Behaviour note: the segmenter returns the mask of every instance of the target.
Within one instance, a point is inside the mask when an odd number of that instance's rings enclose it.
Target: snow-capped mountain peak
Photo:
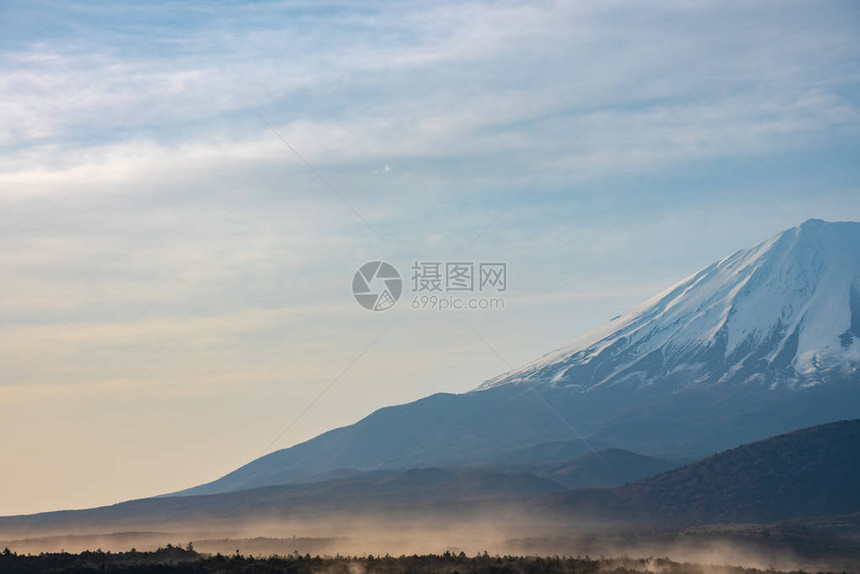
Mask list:
[[[810,220],[748,249],[739,251],[690,276],[591,334],[530,364],[484,383],[476,391],[508,384],[535,384],[570,387],[584,392],[620,384],[639,386],[667,385],[676,388],[692,384],[749,383],[793,387],[815,385],[832,378],[845,379],[860,372],[860,223]]]

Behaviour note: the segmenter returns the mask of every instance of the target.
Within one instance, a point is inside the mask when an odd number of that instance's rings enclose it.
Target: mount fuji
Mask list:
[[[742,250],[699,271],[584,338],[533,363],[482,384],[480,390],[511,384],[563,386],[575,392],[593,392],[604,386],[624,385],[634,389],[645,386],[662,386],[671,392],[690,385],[726,384],[731,385],[760,384],[793,388],[817,385],[832,379],[855,378],[860,370],[860,224],[810,220],[749,249]]]
[[[344,469],[371,470],[493,463],[524,449],[541,452],[540,444],[563,443],[571,455],[604,448],[623,448],[651,455],[688,456],[703,455],[800,428],[860,416],[860,223],[812,220],[708,266],[575,343],[486,382],[467,394],[436,394],[412,403],[381,409],[353,425],[328,432],[302,444],[266,455],[215,481],[176,494],[210,494],[305,481]]]

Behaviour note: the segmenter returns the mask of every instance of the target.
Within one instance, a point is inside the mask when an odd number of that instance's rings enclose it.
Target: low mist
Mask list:
[[[0,545],[20,554],[63,551],[72,553],[100,549],[106,552],[151,551],[170,544],[208,554],[268,556],[306,555],[317,556],[369,556],[429,554],[506,555],[655,559],[664,557],[676,562],[698,564],[717,574],[721,567],[741,567],[787,571],[860,571],[860,545],[851,531],[814,531],[771,526],[735,525],[682,529],[620,526],[585,521],[564,523],[551,519],[540,519],[510,510],[467,517],[404,515],[375,516],[362,515],[291,519],[261,518],[198,523],[166,521],[161,529],[110,530],[91,523],[86,531],[30,533],[19,537],[6,530]],[[661,572],[666,568],[659,560],[645,561],[648,571]],[[827,537],[826,558],[816,552]]]

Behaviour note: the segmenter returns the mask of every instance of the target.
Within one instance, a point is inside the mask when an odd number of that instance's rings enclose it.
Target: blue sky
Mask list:
[[[682,1],[632,5],[613,2],[576,3],[94,2],[0,3],[0,280],[0,421],[8,485],[0,495],[0,514],[102,504],[187,487],[216,477],[253,458],[386,327],[390,329],[277,444],[282,448],[386,406],[440,391],[463,392],[506,369],[463,322],[473,325],[510,364],[522,363],[576,338],[716,259],[808,219],[860,220],[860,33],[860,7],[854,2],[725,3]],[[370,313],[356,305],[349,290],[352,274],[363,262],[389,260],[405,273],[414,260],[506,261],[510,286],[503,312],[417,313],[402,303],[387,313]],[[386,241],[382,242],[257,117],[259,113]],[[586,132],[512,205],[515,198],[590,124]],[[504,210],[504,215],[471,247],[470,243]]]

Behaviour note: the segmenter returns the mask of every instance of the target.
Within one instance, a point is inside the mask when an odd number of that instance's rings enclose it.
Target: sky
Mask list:
[[[485,380],[574,340],[702,267],[811,218],[860,221],[860,6],[855,2],[435,2],[71,2],[0,3],[0,515],[94,506],[184,489],[216,478],[261,455],[361,419],[378,408],[441,392],[466,392]],[[504,310],[418,310],[409,268],[416,262],[506,263]],[[403,276],[404,293],[393,309],[364,310],[352,296],[353,275],[363,263],[389,261]]]

